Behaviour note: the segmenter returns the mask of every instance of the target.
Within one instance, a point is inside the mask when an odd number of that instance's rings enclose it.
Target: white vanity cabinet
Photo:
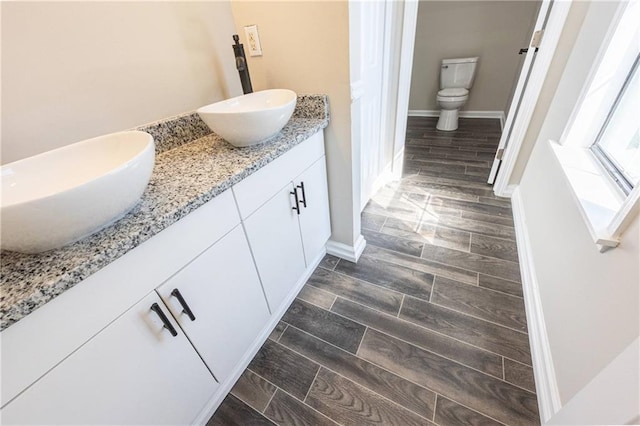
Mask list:
[[[268,322],[270,317],[253,261],[241,226],[240,225],[199,256],[176,275],[159,287],[157,291],[203,360],[219,382],[225,381],[241,359],[245,355]]]
[[[330,231],[323,135],[320,131],[161,232],[109,264],[2,332],[2,363],[0,424],[180,424],[203,423],[211,416],[277,323],[295,294],[323,257]]]
[[[1,413],[2,424],[10,425],[17,424],[120,424],[190,424],[219,386],[162,304],[156,293],[152,292],[77,350],[3,409]],[[157,313],[151,310],[152,305],[158,306],[176,332],[175,337],[166,329]]]
[[[287,153],[236,185],[233,190],[263,287],[272,313],[279,312],[307,269],[316,263],[325,252],[325,246],[330,234],[329,210],[323,135],[319,132]]]

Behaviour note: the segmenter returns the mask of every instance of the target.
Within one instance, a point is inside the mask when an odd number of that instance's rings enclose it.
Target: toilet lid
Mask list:
[[[445,88],[447,89],[443,89],[438,92],[438,96],[449,97],[454,97],[465,96],[469,93],[467,89],[463,88]]]

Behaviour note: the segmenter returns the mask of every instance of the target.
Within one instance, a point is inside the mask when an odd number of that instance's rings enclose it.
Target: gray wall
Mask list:
[[[469,100],[463,109],[477,111],[503,111],[507,113],[509,102],[518,77],[524,56],[518,54],[518,50],[528,45],[539,7],[540,1],[441,1],[421,0],[419,6],[409,108],[411,110],[438,110],[436,95],[439,88],[440,61],[444,58],[476,56],[480,57],[474,85],[470,92]]]

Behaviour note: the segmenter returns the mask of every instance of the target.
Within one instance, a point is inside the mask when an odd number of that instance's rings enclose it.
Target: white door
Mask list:
[[[154,291],[125,313],[5,407],[1,412],[3,424],[39,424],[80,425],[101,424],[124,425],[143,424],[191,424],[216,389],[218,385],[196,352],[162,303]],[[158,305],[176,332],[175,337],[165,328],[157,313],[150,309],[153,304]]]
[[[488,179],[488,184],[492,184],[495,182],[499,167],[501,163],[506,146],[512,134],[516,120],[526,120],[528,124],[528,118],[518,114],[523,98],[528,80],[535,62],[537,47],[540,42],[551,6],[552,0],[543,0],[541,4],[537,19],[528,49],[526,53],[521,71],[512,99],[502,132],[495,158]]]
[[[300,228],[306,261],[307,266],[323,252],[331,233],[327,184],[325,156],[323,156],[304,172],[294,179],[294,183],[298,190],[299,196],[301,200],[301,213],[299,217]]]
[[[376,189],[376,182],[384,170],[386,163],[385,143],[382,138],[384,127],[384,115],[382,110],[384,78],[384,62],[385,18],[386,1],[360,1],[349,3],[350,28],[357,29],[350,36],[352,87],[352,100],[356,105],[357,110],[354,125],[358,127],[358,132],[360,140],[361,176],[361,210],[366,205]]]
[[[233,230],[157,289],[157,291],[219,383],[225,381],[237,363],[254,342],[270,316],[260,283],[242,227],[239,225]]]
[[[271,312],[276,312],[285,298],[291,291],[305,270],[305,262],[298,220],[293,194],[294,186],[290,183],[245,220],[244,224],[247,236]]]

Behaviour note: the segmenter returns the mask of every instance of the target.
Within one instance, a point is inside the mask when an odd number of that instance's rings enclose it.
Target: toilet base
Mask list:
[[[446,110],[442,109],[440,112],[439,119],[436,126],[436,130],[447,131],[455,131],[458,127],[458,109],[450,110]]]

